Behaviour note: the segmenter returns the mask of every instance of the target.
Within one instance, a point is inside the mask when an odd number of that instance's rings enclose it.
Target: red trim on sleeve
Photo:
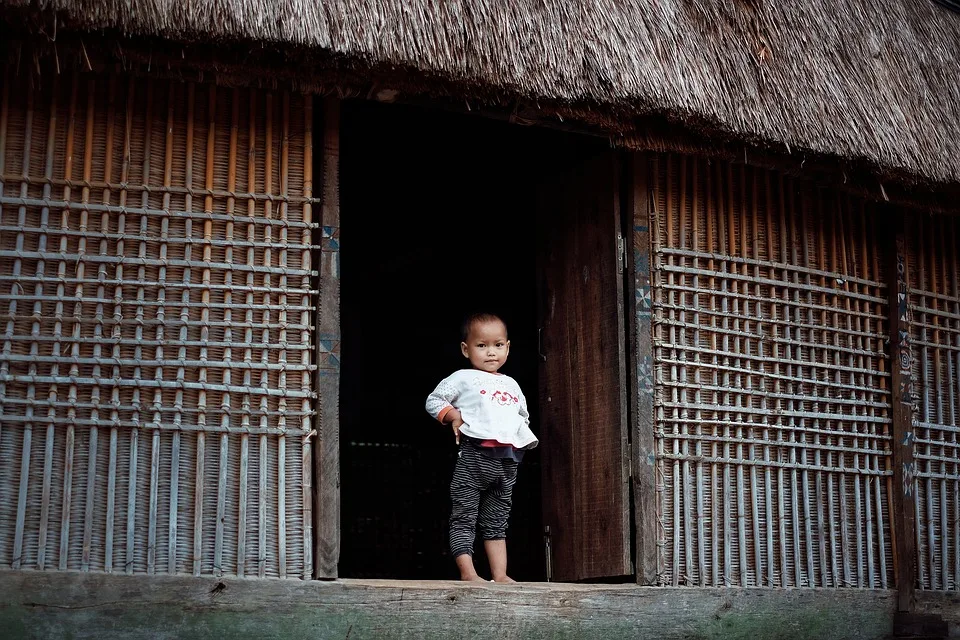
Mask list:
[[[438,421],[442,423],[444,418],[447,414],[449,411],[453,409],[453,405],[449,405],[440,411],[437,417]]]

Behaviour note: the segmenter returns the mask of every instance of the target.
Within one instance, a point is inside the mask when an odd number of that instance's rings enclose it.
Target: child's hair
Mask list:
[[[487,312],[477,312],[466,315],[461,325],[461,338],[463,342],[467,341],[470,330],[475,323],[484,323],[497,321],[502,322],[506,330],[506,324],[501,317],[493,313]]]

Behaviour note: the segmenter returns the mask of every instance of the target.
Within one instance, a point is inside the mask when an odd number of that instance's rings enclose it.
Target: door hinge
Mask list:
[[[622,234],[618,234],[617,239],[617,257],[618,273],[622,274],[624,271],[624,266],[626,258],[625,251],[625,242],[624,238]]]

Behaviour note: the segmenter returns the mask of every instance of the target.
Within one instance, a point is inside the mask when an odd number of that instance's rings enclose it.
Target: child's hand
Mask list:
[[[455,437],[456,442],[459,446],[460,436],[459,428],[464,424],[464,422],[458,409],[451,409],[448,414],[451,419],[450,423]]]

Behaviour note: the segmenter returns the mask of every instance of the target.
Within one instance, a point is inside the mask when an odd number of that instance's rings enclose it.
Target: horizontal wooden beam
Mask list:
[[[493,638],[607,638],[638,637],[681,638],[768,637],[858,639],[890,637],[896,606],[896,592],[848,589],[816,590],[659,588],[630,585],[581,585],[546,583],[464,585],[458,582],[269,580],[178,576],[139,576],[73,573],[0,571],[0,621],[6,637],[64,637],[105,639],[135,637]],[[960,617],[956,593],[918,593],[918,610],[942,615],[956,634]]]

